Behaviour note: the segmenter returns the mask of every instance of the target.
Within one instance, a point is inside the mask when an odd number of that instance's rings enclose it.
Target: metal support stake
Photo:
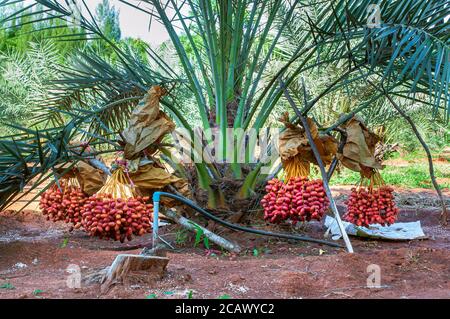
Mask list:
[[[283,82],[280,80],[281,87],[284,91],[285,96],[288,101],[301,121],[306,133],[308,140],[313,152],[320,169],[326,194],[330,201],[330,205],[333,212],[336,220],[338,224],[340,231],[346,245],[347,250],[350,254],[354,252],[352,246],[341,219],[335,202],[332,196],[331,191],[328,184],[328,176],[325,170],[324,166],[317,148],[312,137],[311,133],[310,128],[307,121],[300,111],[296,106]]]
[[[152,247],[156,249],[158,242],[159,235],[158,237],[159,221],[159,208],[160,196],[160,192],[154,192],[153,195],[153,222],[152,226],[153,230],[152,237]]]

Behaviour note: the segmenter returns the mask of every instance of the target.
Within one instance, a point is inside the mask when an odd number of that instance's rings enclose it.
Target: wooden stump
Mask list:
[[[148,283],[162,278],[165,272],[169,259],[166,257],[141,255],[123,254],[119,254],[116,258],[107,272],[103,280],[101,287],[101,292],[104,293],[108,292],[111,287],[116,284],[132,284],[145,282]]]

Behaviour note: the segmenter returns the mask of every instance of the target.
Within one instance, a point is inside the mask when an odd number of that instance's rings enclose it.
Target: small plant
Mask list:
[[[223,254],[223,250],[221,251],[213,249],[207,249],[206,252],[206,256],[209,257],[214,257],[218,258],[219,256]]]
[[[203,240],[203,244],[206,249],[210,249],[209,243],[209,239],[205,236],[204,237],[204,232],[202,228],[197,224],[193,222],[189,222],[195,227],[196,231],[196,235],[194,245],[194,247],[197,247]]]
[[[190,289],[187,293],[187,299],[193,299],[193,291],[191,290]]]
[[[148,295],[147,294],[146,299],[157,299],[157,295],[154,293]]]
[[[408,251],[407,255],[406,256],[408,264],[412,265],[419,264],[421,256],[420,253],[413,253],[412,251]]]
[[[12,290],[16,288],[10,283],[8,282],[0,285],[0,289]]]
[[[32,294],[35,296],[40,296],[43,292],[43,290],[39,289],[35,289]]]
[[[62,242],[60,247],[63,248],[65,248],[67,245],[69,241],[69,239],[68,238],[64,238],[63,242]]]
[[[186,243],[188,239],[188,234],[186,230],[184,229],[180,229],[182,230],[177,230],[175,234],[175,242],[177,245],[184,246]]]
[[[219,295],[218,299],[231,299],[231,296],[227,295],[229,294],[224,294],[220,296]]]
[[[252,254],[254,257],[258,257],[267,252],[270,252],[270,250],[264,247],[256,247],[252,250]]]

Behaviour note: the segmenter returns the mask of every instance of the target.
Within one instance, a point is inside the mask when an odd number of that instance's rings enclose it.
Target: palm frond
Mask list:
[[[96,134],[108,134],[112,132],[117,132],[123,129],[132,107],[136,105],[150,87],[156,84],[170,85],[179,80],[158,73],[153,65],[146,64],[138,58],[128,47],[128,65],[137,71],[129,72],[129,68],[124,66],[121,61],[110,61],[93,51],[78,52],[69,65],[60,65],[56,67],[59,75],[58,79],[47,82],[48,92],[48,98],[37,100],[37,115],[34,119],[35,124],[55,125],[54,124],[62,125],[68,118],[81,116],[90,117],[89,124],[86,130]]]
[[[73,132],[73,126],[69,125],[61,129],[56,129],[40,133],[16,126],[15,129],[21,129],[22,133],[17,134],[13,139],[0,139],[0,183],[1,187],[0,196],[0,209],[4,208],[14,196],[21,192],[30,180],[46,173],[57,165],[66,163],[73,158],[67,148]]]
[[[345,37],[345,43],[352,58],[350,63],[366,62],[366,67],[381,75],[383,86],[389,89],[393,89],[399,86],[409,86],[410,95],[414,95],[418,90],[426,88],[433,101],[435,113],[440,108],[444,108],[448,117],[450,109],[450,93],[448,89],[450,78],[450,26],[448,22],[450,14],[450,6],[447,0],[438,0],[422,1],[418,0],[402,1],[340,1],[329,1],[318,16],[322,23],[317,23],[320,36],[324,38],[331,37]],[[379,8],[381,20],[378,25],[371,27],[368,23],[368,8]],[[375,3],[379,7],[372,7]]]

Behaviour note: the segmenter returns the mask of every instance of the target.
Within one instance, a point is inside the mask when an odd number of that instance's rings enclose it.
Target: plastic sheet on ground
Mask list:
[[[391,240],[397,240],[401,241],[404,240],[425,239],[427,238],[422,229],[420,221],[411,222],[395,223],[389,226],[383,226],[376,224],[370,226],[370,228],[354,225],[348,222],[343,221],[343,224],[348,235],[363,237],[368,238]],[[338,240],[342,236],[335,218],[326,215],[325,225],[331,233],[333,240]]]

